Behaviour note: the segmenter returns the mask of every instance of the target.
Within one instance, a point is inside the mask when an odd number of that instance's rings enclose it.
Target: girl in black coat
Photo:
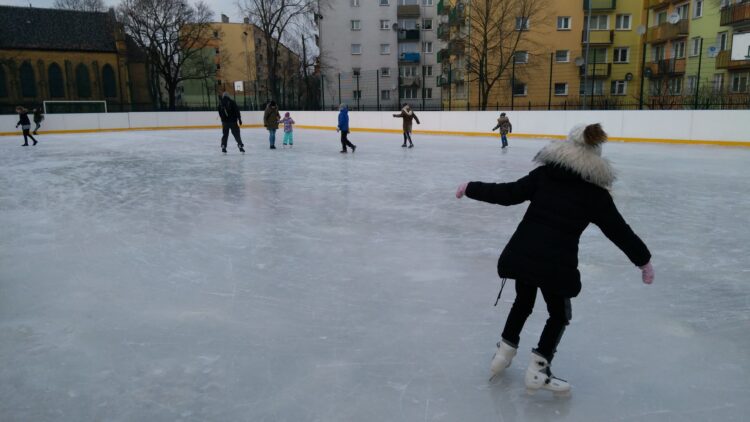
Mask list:
[[[24,144],[21,146],[28,146],[28,139],[26,138],[31,138],[33,141],[33,145],[37,145],[37,140],[30,134],[31,124],[28,115],[28,110],[21,106],[17,106],[16,111],[19,115],[19,120],[16,126],[16,128],[20,125],[22,129],[24,138]]]
[[[542,388],[558,394],[569,394],[570,383],[552,376],[549,366],[562,335],[571,318],[570,298],[577,296],[581,289],[577,255],[580,236],[589,223],[595,223],[609,239],[615,243],[642,272],[643,283],[651,284],[654,274],[649,250],[628,225],[618,211],[609,192],[615,176],[609,162],[601,156],[601,145],[608,137],[599,124],[574,127],[566,141],[552,143],[540,151],[534,160],[542,165],[515,182],[495,184],[479,182],[471,182],[460,186],[456,194],[459,199],[464,195],[477,200],[507,206],[530,201],[530,205],[516,231],[503,251],[498,262],[499,277],[514,279],[517,296],[508,317],[498,348],[491,365],[493,377],[500,374],[510,363],[516,353],[523,325],[532,312],[538,289],[542,293],[548,308],[549,316],[536,349],[532,350],[531,363],[526,373],[525,381],[529,393]]]

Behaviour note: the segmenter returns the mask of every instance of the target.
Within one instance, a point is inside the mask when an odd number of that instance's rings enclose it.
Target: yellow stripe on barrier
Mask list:
[[[619,142],[676,144],[687,145],[703,145],[737,147],[750,147],[750,141],[697,140],[646,138],[610,137],[608,141]],[[196,126],[176,126],[154,127],[120,128],[63,130],[41,131],[40,134],[68,134],[139,131],[180,130],[203,129],[220,129],[221,125],[198,125]],[[413,133],[446,136],[479,137],[499,137],[495,132],[472,132],[450,131],[414,130]],[[535,134],[512,134],[511,138],[556,139],[566,139],[565,135]],[[390,133],[399,134],[403,131],[396,129],[364,128],[355,128],[351,132],[380,133]],[[335,130],[336,126],[295,125],[295,127],[302,129],[323,130]],[[21,132],[0,132],[0,136],[22,136]],[[241,128],[263,128],[262,124],[244,124]]]

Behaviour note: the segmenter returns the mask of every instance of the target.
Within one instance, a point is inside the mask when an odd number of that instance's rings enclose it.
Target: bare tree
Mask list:
[[[314,0],[242,0],[238,4],[242,14],[260,29],[264,39],[264,46],[266,51],[265,64],[269,78],[268,93],[276,99],[279,94],[279,70],[282,39],[290,25],[310,17],[314,11]]]
[[[167,92],[169,109],[175,110],[177,87],[182,81],[201,78],[201,74],[192,72],[184,65],[206,47],[213,36],[211,22],[213,14],[206,3],[199,1],[192,6],[185,0],[122,0],[118,8],[118,16],[126,32],[132,37],[136,44],[147,52],[150,64],[162,80]]]
[[[218,46],[218,55],[215,48],[206,47],[197,54],[193,55],[183,66],[183,73],[191,75],[200,81],[206,101],[207,106],[212,108],[212,100],[218,104],[218,98],[219,90],[216,83],[217,75],[217,59],[223,69],[228,69],[232,64],[232,55],[224,48]]]
[[[65,9],[81,11],[92,12],[103,12],[107,10],[103,0],[55,0],[53,7],[59,9]]]
[[[449,47],[454,52],[465,49],[468,55],[466,70],[468,79],[472,82],[477,82],[479,93],[479,104],[482,109],[486,109],[491,91],[501,79],[511,79],[508,73],[513,64],[513,59],[518,48],[523,43],[528,43],[529,26],[532,21],[536,22],[542,20],[542,16],[547,5],[547,0],[474,0],[465,8],[461,2],[456,7],[452,19],[466,19],[467,25],[451,43]]]

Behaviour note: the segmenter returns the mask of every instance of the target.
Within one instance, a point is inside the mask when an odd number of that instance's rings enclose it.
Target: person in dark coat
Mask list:
[[[42,109],[38,107],[33,109],[33,118],[35,125],[35,129],[33,130],[33,134],[36,135],[39,128],[40,128],[41,124],[41,123],[44,119],[44,114]]]
[[[421,124],[418,118],[411,108],[409,104],[404,103],[401,111],[397,114],[393,114],[393,117],[403,119],[403,133],[404,141],[402,147],[407,148],[407,139],[409,143],[409,149],[414,147],[411,136],[413,121],[416,121],[417,124]]]
[[[500,133],[502,146],[502,150],[508,146],[507,134],[512,132],[512,125],[509,119],[503,111],[497,120],[497,124],[492,130],[500,129]]]
[[[218,112],[222,122],[222,129],[221,148],[223,153],[226,153],[227,142],[230,130],[238,146],[239,150],[243,153],[245,152],[243,143],[241,139],[240,130],[239,126],[243,124],[242,123],[240,111],[235,101],[230,98],[227,92],[224,92],[218,107]]]
[[[28,138],[32,139],[34,146],[38,143],[36,139],[30,134],[31,124],[28,115],[28,111],[25,107],[21,106],[17,106],[16,111],[19,115],[19,120],[16,126],[17,129],[19,125],[21,126],[24,139],[24,144],[21,146],[28,146]]]
[[[472,182],[461,185],[456,193],[458,199],[464,195],[476,200],[507,206],[531,201],[520,224],[498,259],[498,274],[502,279],[514,279],[517,296],[507,319],[497,351],[491,365],[493,377],[500,374],[510,363],[517,350],[523,325],[531,312],[539,289],[547,305],[549,316],[536,349],[532,350],[532,360],[526,375],[526,386],[532,392],[542,388],[558,394],[568,394],[571,384],[552,376],[549,366],[563,333],[571,318],[570,298],[577,296],[581,289],[580,274],[578,270],[578,245],[581,234],[590,223],[596,224],[607,237],[626,254],[632,263],[641,268],[643,283],[652,284],[654,274],[649,250],[620,215],[609,191],[615,179],[614,172],[609,162],[601,156],[601,145],[608,137],[599,124],[574,127],[566,141],[552,143],[541,150],[533,160],[541,165],[521,179],[510,183],[495,183]]]
[[[270,101],[267,105],[264,112],[264,125],[269,132],[269,139],[270,149],[276,149],[275,144],[275,134],[279,124],[280,120],[280,114],[278,110],[278,107],[275,101]]]
[[[337,131],[341,133],[341,139],[342,149],[339,153],[347,153],[347,146],[351,148],[353,154],[357,147],[348,140],[348,134],[350,130],[349,125],[348,109],[347,105],[342,103],[339,108],[338,122]]]

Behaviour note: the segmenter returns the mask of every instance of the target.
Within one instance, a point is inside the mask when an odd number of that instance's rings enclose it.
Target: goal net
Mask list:
[[[64,113],[107,113],[107,102],[102,100],[94,101],[72,101],[44,101],[43,104],[45,114]]]

